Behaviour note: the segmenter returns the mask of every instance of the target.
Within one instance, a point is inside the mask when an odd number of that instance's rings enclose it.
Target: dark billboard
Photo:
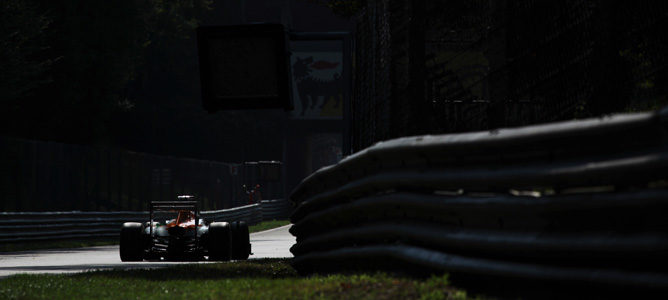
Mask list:
[[[203,104],[204,108],[210,112],[232,109],[273,109],[280,108],[288,110],[292,109],[289,85],[290,72],[288,67],[289,59],[287,39],[287,33],[281,24],[254,24],[252,25],[220,26],[206,26],[197,28],[198,48]]]

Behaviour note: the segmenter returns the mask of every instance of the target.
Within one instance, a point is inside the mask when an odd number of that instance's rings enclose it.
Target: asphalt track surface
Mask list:
[[[0,277],[23,273],[73,273],[93,270],[143,268],[156,268],[179,264],[210,263],[206,261],[200,262],[166,262],[162,261],[132,262],[120,262],[118,245],[82,248],[43,250],[0,253]],[[248,259],[293,257],[289,250],[296,240],[288,231],[290,225],[250,234],[253,255]]]

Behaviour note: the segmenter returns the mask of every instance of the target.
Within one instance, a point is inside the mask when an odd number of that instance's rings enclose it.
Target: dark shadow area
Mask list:
[[[49,249],[24,251],[4,252],[0,252],[0,257],[5,256],[21,257],[24,256],[33,256],[47,254],[75,254],[85,252],[108,252],[110,247],[118,248],[118,245],[101,245],[99,246],[90,246],[83,248],[71,248],[53,249]]]
[[[178,265],[169,268],[151,269],[137,269],[117,268],[113,270],[98,272],[77,274],[72,276],[79,277],[88,277],[92,276],[134,278],[161,281],[191,279],[212,279],[235,278],[268,278],[273,279],[297,277],[297,273],[289,264],[289,259],[258,259],[254,260],[221,263],[213,264],[190,264]],[[166,264],[131,264],[126,266],[131,268],[147,266],[145,268],[156,267],[164,267]]]
[[[480,295],[484,297],[491,297],[503,299],[653,299],[661,295],[666,295],[666,291],[659,290],[635,288],[626,286],[563,282],[555,282],[541,281],[522,278],[508,278],[479,275],[455,274],[451,274],[450,279],[451,283],[455,286],[466,290],[472,295]]]
[[[107,238],[102,238],[98,239],[92,238],[94,239],[80,240],[66,240],[23,243],[17,243],[0,245],[0,257],[3,255],[14,255],[18,254],[25,255],[37,254],[45,252],[54,253],[69,253],[75,251],[82,251],[82,248],[86,247],[85,251],[100,251],[102,248],[90,248],[93,247],[118,245],[118,239],[116,238],[111,239]]]
[[[351,275],[356,274],[370,274],[381,272],[389,274],[393,277],[410,278],[418,280],[426,280],[433,276],[439,277],[448,274],[449,285],[456,289],[466,290],[468,296],[498,299],[648,299],[654,299],[658,295],[666,295],[666,290],[647,288],[641,288],[629,285],[621,285],[560,280],[541,280],[525,277],[502,276],[498,275],[494,276],[480,273],[450,273],[440,270],[389,258],[379,259],[367,259],[353,258],[345,260],[338,260],[320,264],[312,269],[312,273],[303,276],[335,274]],[[333,271],[337,267],[341,271]],[[342,264],[346,268],[341,268]]]

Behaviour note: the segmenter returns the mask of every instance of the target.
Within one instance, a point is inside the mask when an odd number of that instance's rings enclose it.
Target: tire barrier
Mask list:
[[[148,222],[149,212],[87,212],[73,211],[71,212],[0,212],[0,243],[17,243],[69,239],[84,239],[105,237],[114,238],[119,236],[121,225],[125,222]],[[278,208],[290,203],[280,198],[279,200],[268,200],[258,204],[254,204],[228,209],[201,212],[201,217],[210,222],[219,221],[244,221],[250,225],[257,224],[264,220],[276,219]],[[268,217],[263,217],[263,211],[269,211]],[[287,214],[282,216],[287,219]]]
[[[668,108],[657,112],[608,116],[601,118],[472,133],[409,137],[381,142],[348,157],[335,165],[322,168],[302,181],[289,198],[295,205],[290,232],[298,238],[291,250],[295,256],[294,267],[302,273],[389,269],[425,272],[445,271],[476,276],[497,276],[513,279],[545,280],[553,282],[668,289],[668,126]]]

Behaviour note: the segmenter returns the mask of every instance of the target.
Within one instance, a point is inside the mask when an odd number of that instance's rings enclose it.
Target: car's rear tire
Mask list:
[[[208,252],[209,256],[209,260],[224,261],[230,260],[231,244],[231,239],[232,237],[230,224],[226,222],[214,222],[209,225],[209,247]]]
[[[141,223],[127,222],[122,225],[120,237],[120,255],[121,261],[139,261],[143,260],[144,252],[144,242],[142,237],[143,231],[143,227]]]
[[[249,258],[250,252],[250,246],[249,231],[247,223],[244,221],[234,221],[232,228],[232,259],[237,260],[245,260]]]

